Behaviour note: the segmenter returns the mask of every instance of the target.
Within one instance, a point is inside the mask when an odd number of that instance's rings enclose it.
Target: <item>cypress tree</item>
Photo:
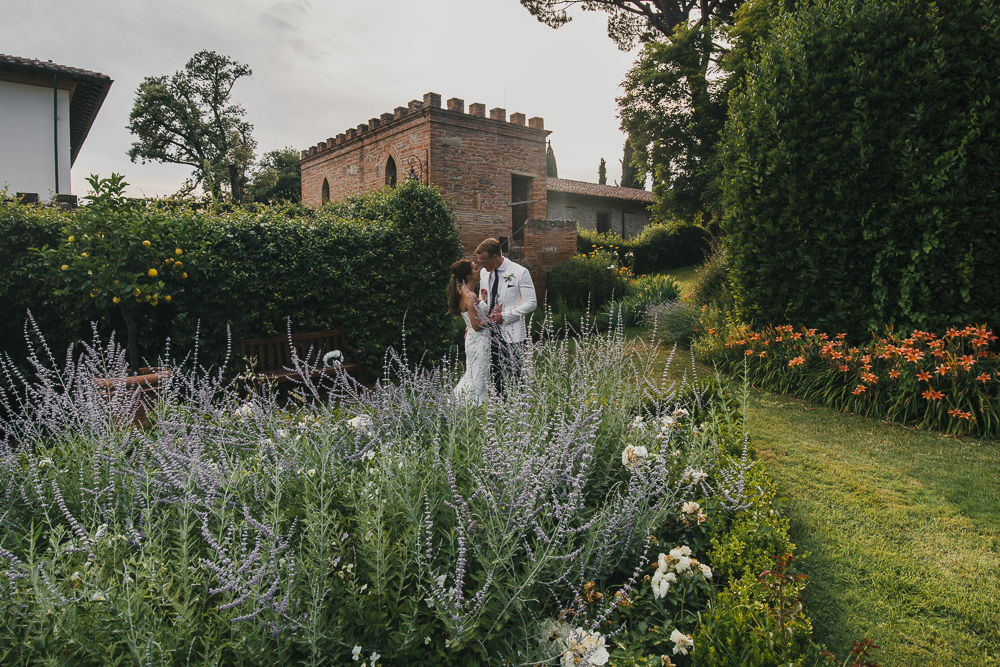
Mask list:
[[[547,146],[546,159],[547,177],[558,178],[557,165],[553,150],[551,146],[551,142],[549,141]]]
[[[645,184],[645,174],[640,174],[639,169],[634,165],[633,158],[634,150],[629,137],[625,142],[622,162],[622,175],[621,186],[630,188],[643,189]]]
[[[601,158],[598,174],[598,183],[602,185],[606,185],[607,181],[606,170],[606,163],[604,159],[605,158]]]

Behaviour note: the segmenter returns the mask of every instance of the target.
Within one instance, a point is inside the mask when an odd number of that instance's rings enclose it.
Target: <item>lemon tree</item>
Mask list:
[[[38,251],[58,274],[60,286],[56,291],[57,296],[74,295],[93,300],[99,309],[118,309],[127,327],[129,362],[133,373],[137,373],[140,366],[138,353],[135,316],[140,309],[167,306],[183,298],[184,286],[194,273],[193,263],[209,244],[207,237],[190,219],[182,225],[158,208],[140,200],[130,200],[124,196],[125,183],[123,175],[114,174],[102,180],[95,174],[86,179],[94,191],[85,199],[86,204],[68,219],[61,242],[54,247],[44,246]]]

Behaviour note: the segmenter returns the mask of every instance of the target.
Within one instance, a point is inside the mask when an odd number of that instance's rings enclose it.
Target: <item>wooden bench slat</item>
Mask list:
[[[257,365],[256,372],[260,375],[277,382],[283,382],[299,376],[298,372],[286,370],[292,365],[292,344],[299,359],[315,365],[321,363],[323,355],[335,349],[341,350],[345,356],[344,363],[338,368],[319,368],[312,373],[313,376],[331,374],[335,372],[349,372],[357,378],[361,370],[360,351],[347,345],[343,330],[331,330],[291,335],[291,345],[288,336],[279,336],[255,339],[241,339],[241,352],[244,362],[248,359],[256,360]],[[347,361],[348,354],[354,357],[354,361]]]

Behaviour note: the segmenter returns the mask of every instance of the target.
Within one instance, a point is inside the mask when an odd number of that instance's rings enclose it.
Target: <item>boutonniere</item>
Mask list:
[[[505,272],[502,277],[506,281],[508,285],[512,284],[512,282],[515,276],[512,272]]]

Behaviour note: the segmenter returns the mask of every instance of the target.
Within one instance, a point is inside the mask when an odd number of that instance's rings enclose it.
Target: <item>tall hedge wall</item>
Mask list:
[[[595,249],[604,249],[617,253],[622,264],[629,267],[636,275],[657,273],[703,262],[709,249],[711,235],[705,228],[695,225],[682,223],[666,224],[650,224],[637,237],[625,239],[616,234],[602,234],[592,230],[579,230],[577,240],[578,252],[585,255]]]
[[[221,213],[176,209],[165,212],[154,207],[142,214],[201,218],[201,228],[213,241],[211,253],[191,260],[191,276],[174,302],[139,311],[140,354],[154,361],[169,336],[174,352],[191,350],[198,328],[202,363],[221,364],[227,344],[226,325],[231,327],[233,351],[238,354],[239,339],[284,334],[288,317],[295,333],[343,327],[349,342],[360,348],[369,371],[378,374],[387,347],[401,348],[404,323],[409,357],[436,361],[447,352],[451,330],[444,294],[450,266],[461,254],[453,213],[437,191],[409,181],[396,188],[366,194],[311,212],[300,207],[284,206]],[[97,312],[86,298],[58,300],[50,295],[53,283],[28,248],[63,241],[61,231],[72,213],[15,204],[1,204],[0,217],[0,349],[21,360],[26,352],[22,331],[29,306],[50,345],[57,352],[76,340],[90,338],[90,320],[96,321],[104,337],[115,331],[123,341],[124,323],[117,312]]]
[[[724,187],[729,256],[741,316],[754,324],[797,324],[861,336],[886,326],[940,330],[958,323],[985,322],[1000,326],[1000,216],[997,186],[1000,170],[1000,53],[997,48],[1000,20],[996,0],[817,0],[777,19],[758,61],[749,65],[745,88],[733,95],[724,143],[725,182]]]

